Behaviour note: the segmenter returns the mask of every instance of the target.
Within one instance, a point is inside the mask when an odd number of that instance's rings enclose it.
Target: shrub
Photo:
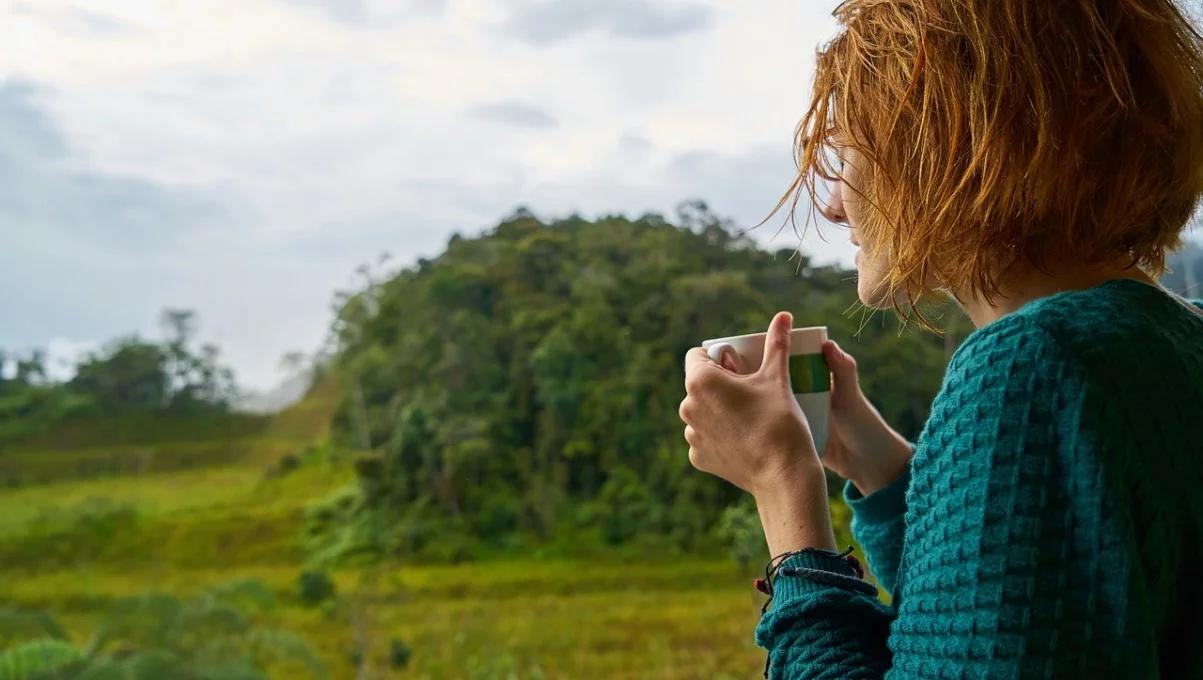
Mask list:
[[[389,660],[392,667],[398,669],[403,668],[407,665],[413,651],[400,638],[393,638],[390,642]]]
[[[727,545],[730,555],[745,569],[754,561],[767,557],[765,539],[757,511],[750,502],[744,501],[724,509],[716,528],[716,534]]]
[[[315,570],[305,570],[300,573],[298,581],[298,591],[300,599],[304,604],[313,606],[333,597],[336,590],[335,585],[328,573],[323,570],[313,569]]]

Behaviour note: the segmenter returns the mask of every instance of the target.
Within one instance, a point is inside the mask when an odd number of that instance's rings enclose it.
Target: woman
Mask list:
[[[951,295],[977,327],[953,356],[923,432],[913,446],[888,426],[859,390],[855,360],[831,341],[823,349],[833,375],[831,438],[820,460],[800,409],[790,395],[787,368],[789,313],[773,317],[761,367],[741,367],[730,354],[714,364],[699,347],[686,355],[686,396],[680,406],[691,463],[754,494],[775,569],[755,641],[769,651],[766,675],[776,678],[1114,678],[1203,677],[1203,315],[1155,282],[1203,193],[1203,39],[1171,0],[848,0],[835,11],[843,30],[819,55],[811,106],[798,129],[799,176],[787,196],[814,195],[820,180],[834,183],[824,215],[849,226],[858,254],[860,301],[924,322],[918,304],[933,295]],[[854,512],[853,531],[891,605],[883,605],[854,560],[835,552],[823,465],[847,479],[843,494]]]

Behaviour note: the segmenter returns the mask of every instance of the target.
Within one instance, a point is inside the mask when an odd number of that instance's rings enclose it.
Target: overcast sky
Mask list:
[[[279,356],[290,350],[313,351],[325,335],[333,292],[350,284],[355,266],[388,251],[397,266],[440,253],[452,231],[476,235],[522,204],[544,217],[656,211],[671,215],[679,200],[697,197],[744,226],[760,221],[792,178],[791,136],[805,102],[815,46],[832,35],[831,2],[635,0],[235,0],[66,2],[0,0],[0,300],[0,349],[46,347],[65,358],[126,332],[158,337],[157,312],[166,306],[197,310],[203,340],[217,342],[243,385],[263,390],[277,383]],[[826,228],[828,243],[808,236],[802,250],[818,261],[849,263],[853,252],[840,229]],[[788,229],[769,244],[775,248],[798,246]],[[777,221],[758,231],[767,244]]]

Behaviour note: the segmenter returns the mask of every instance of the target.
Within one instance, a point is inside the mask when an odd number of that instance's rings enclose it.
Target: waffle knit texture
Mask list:
[[[849,482],[842,491],[853,512],[852,530],[879,585],[893,594],[889,606],[868,594],[798,576],[777,576],[772,602],[755,630],[756,643],[768,651],[769,678],[1203,678],[1203,320],[1151,285],[1122,279],[1038,299],[972,333],[954,354],[908,467],[895,482],[865,497]],[[806,553],[784,563],[852,575],[844,560]]]

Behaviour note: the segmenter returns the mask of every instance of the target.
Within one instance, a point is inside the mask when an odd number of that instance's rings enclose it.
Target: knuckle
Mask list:
[[[698,386],[697,371],[686,373],[685,382],[685,388],[687,393],[692,393],[698,391]]]
[[[680,403],[679,410],[679,416],[682,421],[689,422],[692,420],[694,409],[693,403],[687,398]]]
[[[688,456],[690,464],[695,468],[700,470],[702,469],[701,460],[701,456],[697,449],[691,446],[689,450]]]
[[[710,371],[700,370],[694,370],[686,377],[686,392],[705,391],[711,383],[712,375]]]

